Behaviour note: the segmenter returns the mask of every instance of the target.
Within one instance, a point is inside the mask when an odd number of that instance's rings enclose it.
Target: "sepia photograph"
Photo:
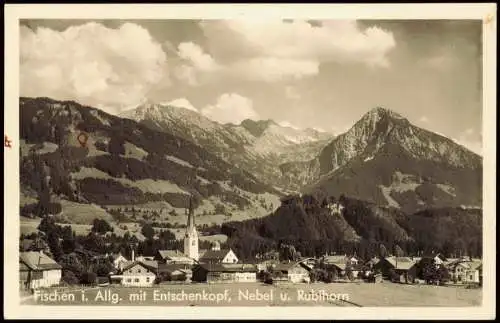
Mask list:
[[[128,13],[105,16],[98,9],[73,17],[43,6],[37,15],[22,14],[37,5],[10,6],[13,46],[6,46],[6,66],[12,64],[13,85],[6,85],[4,158],[10,162],[5,171],[5,268],[6,294],[18,310],[11,317],[33,317],[37,312],[65,316],[73,307],[86,318],[89,308],[112,318],[147,305],[149,311],[193,319],[197,309],[211,311],[196,318],[253,318],[262,306],[262,318],[276,318],[300,310],[295,317],[308,317],[307,313],[325,309],[323,318],[389,318],[390,312],[413,307],[410,318],[431,317],[434,310],[451,319],[450,308],[477,318],[494,318],[495,253],[495,121],[496,21],[496,5],[479,4],[477,18],[469,17],[463,4],[456,9],[466,18],[437,11],[427,19],[423,5],[421,17],[389,14],[372,17],[352,7],[349,15],[290,15],[263,9],[260,17],[245,20],[241,13],[258,15],[258,8],[234,7],[235,17],[221,15],[223,6],[190,5],[198,16],[174,15],[175,7],[131,6]],[[289,12],[302,11],[289,5]]]

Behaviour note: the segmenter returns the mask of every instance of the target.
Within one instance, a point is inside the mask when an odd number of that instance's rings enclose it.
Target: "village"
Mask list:
[[[212,242],[209,250],[199,249],[199,239],[192,208],[189,208],[187,225],[183,243],[183,250],[158,250],[155,256],[136,255],[132,244],[130,260],[120,253],[112,254],[91,253],[90,258],[95,265],[107,262],[113,264],[109,273],[103,273],[89,280],[86,285],[99,286],[150,287],[163,284],[220,283],[244,283],[261,282],[265,284],[300,283],[308,284],[320,281],[325,283],[346,282],[389,283],[461,286],[482,286],[482,259],[468,257],[448,258],[439,253],[423,255],[417,257],[394,255],[377,256],[370,259],[361,259],[355,255],[325,255],[319,258],[305,257],[295,260],[280,261],[279,254],[253,261],[242,262],[231,248],[225,249],[216,241]],[[54,260],[35,244],[31,244],[20,253],[20,289],[33,292],[38,289],[65,285],[62,281],[62,266]]]

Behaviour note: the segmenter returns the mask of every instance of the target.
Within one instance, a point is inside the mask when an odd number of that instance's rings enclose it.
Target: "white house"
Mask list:
[[[481,261],[459,260],[449,264],[448,268],[450,275],[451,280],[457,283],[480,283],[480,277]]]
[[[122,285],[127,286],[150,286],[154,284],[156,277],[158,269],[158,265],[156,261],[136,261],[124,268],[120,276]],[[113,276],[112,278],[117,278],[117,276]]]
[[[224,263],[222,264],[238,263],[238,258],[234,252],[230,249],[215,250],[211,249],[213,250],[208,250],[203,253],[199,260],[200,263]]]
[[[310,273],[306,266],[299,262],[292,262],[288,263],[281,263],[273,266],[272,271],[273,280],[280,281],[286,281],[294,283],[310,282]]]
[[[39,252],[30,251],[26,252],[21,252],[19,260],[20,266],[20,281],[24,288],[34,289],[44,287],[48,287],[60,284],[62,273],[62,266],[41,251]]]
[[[120,271],[124,268],[128,261],[121,253],[116,253],[118,254],[112,254],[113,264],[114,268]]]

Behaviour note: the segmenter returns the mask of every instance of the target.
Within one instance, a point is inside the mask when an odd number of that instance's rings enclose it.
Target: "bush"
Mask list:
[[[97,277],[97,275],[93,272],[86,272],[82,274],[80,278],[80,283],[83,284],[91,284],[91,285],[95,284]]]
[[[63,282],[69,285],[75,285],[79,283],[79,280],[77,276],[73,272],[68,270],[64,270],[63,272],[62,279]]]

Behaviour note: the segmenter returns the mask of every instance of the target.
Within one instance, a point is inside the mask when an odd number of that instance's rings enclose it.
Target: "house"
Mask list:
[[[380,261],[380,257],[376,256],[373,257],[365,263],[366,266],[371,269]]]
[[[274,281],[291,282],[293,283],[310,282],[310,272],[307,266],[304,266],[304,264],[299,262],[291,262],[289,263],[280,263],[272,267],[271,273]]]
[[[121,284],[125,286],[149,286],[153,285],[156,279],[158,270],[158,263],[155,261],[134,261],[123,268],[123,269],[120,275],[115,275],[111,276],[111,281],[121,281]]]
[[[334,268],[341,276],[345,275],[347,268],[350,268],[353,273],[354,277],[357,277],[360,270],[360,266],[361,260],[355,256],[337,255],[331,255],[327,256],[324,256],[320,261],[324,267],[329,268]]]
[[[49,251],[51,249],[49,249],[47,244],[44,240],[37,238],[35,239],[22,239],[20,242],[20,251],[24,252],[29,251],[36,251],[45,250]]]
[[[256,262],[256,265],[259,272],[263,271],[268,272],[270,272],[273,266],[274,266],[280,263],[278,260],[270,259],[269,260],[265,260]]]
[[[450,279],[456,283],[474,283],[479,284],[482,280],[482,265],[481,261],[475,260],[459,260],[453,263],[447,265],[450,275]]]
[[[418,262],[423,263],[431,262],[438,266],[444,265],[447,261],[447,258],[443,255],[440,253],[429,253],[431,254],[424,255],[420,257],[417,259],[413,258]]]
[[[48,287],[60,284],[62,273],[62,266],[41,251],[39,252],[29,251],[27,252],[21,252],[19,260],[20,266],[20,282],[24,288],[34,289],[44,287]]]
[[[399,280],[413,282],[416,276],[417,272],[417,264],[414,260],[409,257],[402,257],[390,256],[381,259],[374,267],[375,270],[379,270],[385,278],[391,278],[391,270],[399,276]]]
[[[177,250],[158,250],[156,256],[155,254],[154,260],[158,261],[159,263],[168,264],[185,264],[190,265],[194,264],[195,260],[194,259],[187,256],[183,253]]]
[[[220,263],[225,264],[234,263],[238,263],[238,259],[236,255],[232,250],[233,249],[226,249],[216,250],[212,249],[204,252],[201,256],[199,260],[200,263],[204,263],[215,264]]]
[[[170,264],[158,263],[158,275],[162,281],[192,281],[192,274],[191,265],[185,264]]]
[[[210,283],[225,282],[257,282],[257,266],[250,264],[237,264],[215,263],[206,263],[204,264],[196,265],[193,269],[193,273],[192,280],[198,282],[206,282]]]
[[[124,266],[128,261],[121,253],[116,253],[111,255],[113,266],[116,270],[121,271],[123,270]]]

